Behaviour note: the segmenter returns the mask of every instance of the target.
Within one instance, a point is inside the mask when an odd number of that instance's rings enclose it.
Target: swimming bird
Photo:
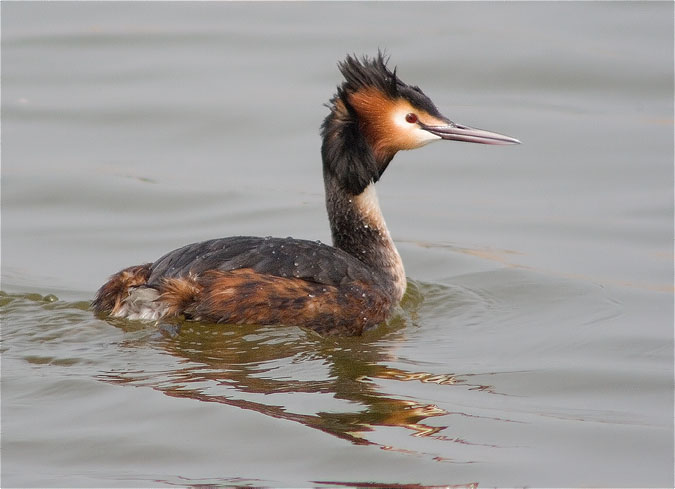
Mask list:
[[[328,105],[330,110],[321,127],[323,174],[326,205],[333,245],[301,239],[239,236],[215,239],[187,245],[166,254],[154,262],[127,268],[112,276],[98,291],[92,305],[95,313],[141,320],[155,320],[175,318],[229,324],[298,325],[325,334],[359,335],[366,329],[384,322],[404,295],[407,284],[403,264],[379,207],[375,185],[398,151],[418,148],[434,141],[446,140],[488,144],[518,144],[517,139],[455,123],[441,114],[429,97],[419,87],[406,84],[387,65],[388,60],[381,52],[375,58],[348,56],[337,65],[344,78]]]

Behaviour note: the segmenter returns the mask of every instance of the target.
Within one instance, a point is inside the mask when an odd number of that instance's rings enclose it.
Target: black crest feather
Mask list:
[[[339,62],[338,66],[345,80],[339,88],[339,92],[355,92],[365,88],[375,88],[393,99],[399,96],[399,86],[404,84],[396,77],[396,69],[392,72],[387,67],[388,57],[384,55],[380,50],[376,58],[371,58],[364,56],[360,59],[353,55],[348,55],[344,61]]]
[[[375,59],[364,56],[360,59],[349,54],[338,66],[345,79],[330,102],[331,113],[324,120],[321,133],[323,138],[322,153],[325,177],[337,180],[342,187],[350,193],[356,195],[361,193],[369,184],[378,180],[381,173],[382,162],[378,163],[372,150],[362,135],[357,114],[349,102],[349,95],[362,89],[374,87],[393,99],[399,96],[398,90],[401,83],[393,72],[388,69],[386,56],[380,51]],[[342,112],[336,110],[339,101]]]
[[[433,103],[418,86],[409,85],[398,79],[395,66],[392,72],[387,66],[389,57],[379,50],[377,56],[373,58],[366,56],[359,58],[354,55],[349,55],[337,65],[346,80],[338,87],[336,97],[341,98],[343,102],[348,103],[347,95],[367,88],[375,88],[392,99],[405,98],[414,106],[418,107],[435,116],[442,116]],[[335,101],[334,97],[331,102]]]

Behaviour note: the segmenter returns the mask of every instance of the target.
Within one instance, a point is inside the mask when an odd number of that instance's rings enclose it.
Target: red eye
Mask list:
[[[416,114],[412,113],[408,113],[405,118],[408,123],[416,123],[418,120],[418,118]]]

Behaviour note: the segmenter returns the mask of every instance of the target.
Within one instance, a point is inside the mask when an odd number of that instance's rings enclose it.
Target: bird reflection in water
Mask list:
[[[397,427],[409,430],[414,437],[431,437],[442,441],[466,444],[480,444],[446,434],[447,426],[429,423],[430,419],[445,416],[479,416],[460,412],[449,412],[437,406],[388,394],[382,384],[392,381],[419,382],[493,392],[491,386],[470,384],[464,376],[403,370],[388,365],[398,360],[394,350],[406,337],[406,325],[414,321],[416,301],[422,299],[412,292],[404,300],[404,310],[390,321],[388,326],[371,332],[361,337],[323,337],[310,331],[292,327],[262,326],[217,326],[185,322],[178,334],[162,336],[148,332],[148,336],[125,343],[123,347],[152,348],[171,355],[172,365],[159,371],[119,370],[100,376],[105,382],[149,386],[170,396],[220,403],[299,423],[360,445],[378,445],[381,449],[409,453],[408,449],[381,444],[370,439],[367,434],[380,427]],[[118,326],[129,329],[133,323],[123,320]],[[431,454],[426,454],[439,461],[453,461]]]

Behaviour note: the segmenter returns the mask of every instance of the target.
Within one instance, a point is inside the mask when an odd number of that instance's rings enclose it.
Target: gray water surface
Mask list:
[[[87,487],[186,486],[433,486],[673,486],[673,4],[668,2],[503,3],[2,3],[2,486]],[[347,53],[373,54],[386,48],[403,81],[421,86],[444,114],[456,121],[518,137],[524,144],[508,148],[443,142],[397,156],[378,185],[379,198],[411,284],[399,310],[388,323],[360,338],[323,338],[300,328],[185,324],[176,336],[151,324],[96,319],[87,305],[107,276],[124,267],[151,261],[182,244],[227,235],[274,235],[330,241],[323,203],[318,128],[340,77],[335,63]]]

